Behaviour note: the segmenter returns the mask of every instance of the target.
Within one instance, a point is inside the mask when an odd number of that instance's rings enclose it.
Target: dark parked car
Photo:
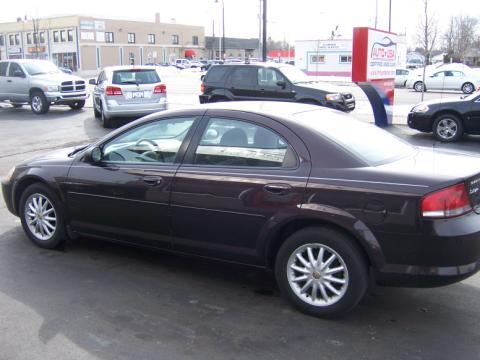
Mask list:
[[[21,164],[12,170],[2,183],[4,198],[10,211],[21,218],[22,225],[29,238],[40,247],[55,248],[67,238],[81,235],[154,248],[237,262],[274,270],[281,292],[298,308],[313,315],[331,317],[352,309],[362,298],[371,280],[383,285],[436,286],[458,282],[479,270],[480,248],[480,166],[478,158],[414,148],[385,131],[337,112],[316,106],[271,102],[245,102],[215,104],[153,114],[120,128],[92,145],[56,151]]]
[[[444,142],[453,142],[458,140],[462,137],[464,133],[475,134],[480,134],[480,92],[476,92],[468,96],[460,98],[440,99],[423,102],[415,106],[410,112],[408,116],[408,127],[424,132],[432,132],[437,139]]]
[[[213,66],[202,79],[200,103],[242,100],[267,100],[305,103],[329,107],[347,112],[352,111],[355,107],[355,100],[353,95],[335,86],[314,81],[302,71],[291,65],[270,63],[235,64]]]

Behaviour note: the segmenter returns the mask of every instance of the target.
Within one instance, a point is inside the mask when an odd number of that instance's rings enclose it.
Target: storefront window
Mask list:
[[[78,69],[77,61],[77,57],[75,52],[71,53],[56,53],[52,54],[52,59],[55,64],[59,67],[62,67],[70,69],[73,71],[77,71]]]
[[[317,64],[321,64],[325,63],[325,55],[311,55],[310,58],[310,63],[314,64],[319,63]]]

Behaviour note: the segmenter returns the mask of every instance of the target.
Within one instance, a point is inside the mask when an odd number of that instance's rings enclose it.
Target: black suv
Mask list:
[[[201,103],[241,100],[270,100],[309,103],[329,107],[347,112],[352,111],[355,107],[355,99],[351,93],[338,91],[336,87],[331,85],[314,81],[303,72],[292,65],[269,63],[258,63],[254,64],[230,64],[212,66],[203,78],[202,87],[202,93],[199,97]]]

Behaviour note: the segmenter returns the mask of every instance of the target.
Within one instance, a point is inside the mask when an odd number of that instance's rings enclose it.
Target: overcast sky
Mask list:
[[[161,22],[173,22],[206,26],[206,35],[212,35],[212,22],[215,21],[215,36],[221,35],[221,0],[189,0],[151,0],[117,1],[81,0],[81,8],[76,7],[77,2],[69,1],[39,0],[21,0],[16,2],[10,2],[11,6],[3,6],[0,15],[0,22],[13,21],[18,17],[29,16],[42,17],[77,14],[111,18],[122,18],[136,20],[153,20],[156,12],[160,12]],[[376,2],[378,5],[378,28],[388,29],[388,0],[268,0],[268,36],[278,40],[285,38],[292,43],[298,39],[323,39],[328,37],[332,29],[338,25],[343,38],[351,38],[352,26],[374,26]],[[259,26],[258,17],[260,0],[224,0],[225,8],[225,36],[244,37],[258,37]],[[398,32],[407,32],[408,42],[414,41],[416,29],[420,14],[422,0],[392,0],[392,30]],[[451,14],[467,14],[473,16],[480,16],[479,0],[455,0],[453,10],[451,1],[444,0],[428,0],[440,23],[445,24]]]

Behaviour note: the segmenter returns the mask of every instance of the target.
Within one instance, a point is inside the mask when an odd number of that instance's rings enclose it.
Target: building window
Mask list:
[[[54,42],[59,42],[59,36],[58,31],[53,31],[53,38]]]
[[[130,52],[129,55],[129,65],[135,65],[135,54],[132,52]]]
[[[101,66],[100,49],[98,46],[96,49],[96,66],[98,70]]]
[[[68,30],[67,33],[67,37],[69,42],[73,42],[73,30]]]
[[[179,43],[179,35],[172,35],[172,44],[174,45],[178,45]]]
[[[155,44],[155,34],[148,34],[147,39],[148,37],[148,44]]]
[[[325,55],[311,55],[310,58],[310,63],[315,64],[324,64],[325,62]]]
[[[339,62],[343,64],[348,64],[352,62],[352,56],[350,55],[340,55],[339,58]]]
[[[26,41],[28,45],[32,44],[32,35],[31,33],[27,33],[26,37]]]
[[[44,44],[45,42],[45,34],[44,32],[40,32],[39,35],[39,39],[41,44]]]
[[[128,33],[128,43],[135,43],[135,33]]]
[[[66,41],[65,30],[61,30],[60,33],[60,40],[61,42],[65,42]]]
[[[105,35],[105,42],[108,43],[113,43],[114,41],[114,39],[113,32],[106,32]]]
[[[33,40],[34,44],[38,44],[38,34],[39,33],[35,32],[33,34]]]
[[[15,34],[15,45],[18,45],[16,46],[20,45],[20,36],[19,34]]]
[[[192,40],[192,44],[195,45],[199,45],[199,40],[198,36],[193,36]]]
[[[5,44],[4,35],[0,35],[0,46],[4,46]]]

